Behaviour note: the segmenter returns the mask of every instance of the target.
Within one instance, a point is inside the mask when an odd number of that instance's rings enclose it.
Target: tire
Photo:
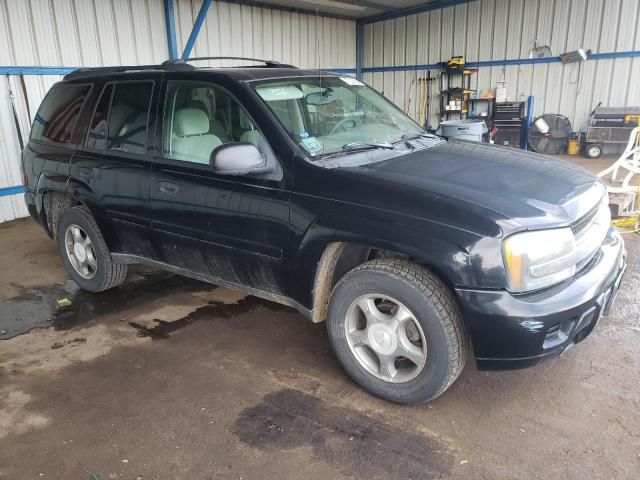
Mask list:
[[[600,157],[602,153],[602,149],[601,145],[597,144],[587,144],[585,148],[585,153],[588,158],[595,159]]]
[[[395,403],[406,404],[426,403],[441,395],[459,376],[465,364],[467,352],[467,340],[458,305],[450,289],[437,277],[427,269],[411,263],[394,259],[380,259],[365,263],[348,272],[336,285],[331,296],[327,324],[330,341],[338,359],[349,376],[359,385],[374,395]],[[381,356],[374,348],[386,348],[385,344],[377,344],[376,336],[393,349],[394,342],[388,343],[389,337],[372,328],[376,325],[359,305],[371,306],[370,297],[387,297],[379,301],[376,307],[381,315],[383,328],[387,329],[387,319],[406,316],[406,309],[411,315],[404,325],[411,325],[413,330],[421,330],[421,341],[411,343],[411,350],[418,361],[413,362],[402,356],[393,360],[391,369],[383,368],[383,360],[386,364],[397,355],[398,349],[388,356]],[[399,347],[409,339],[406,327],[395,331],[404,330],[405,334],[398,334],[395,343]],[[355,319],[356,323],[366,322],[366,330],[351,327]],[[375,362],[369,361],[377,356],[379,361],[377,374]],[[389,314],[381,313],[380,309],[385,305]],[[390,374],[392,370],[396,371],[394,378]],[[421,356],[415,353],[422,348]],[[425,362],[420,368],[420,358]]]
[[[123,283],[127,274],[127,265],[114,263],[109,250],[99,229],[91,213],[82,206],[66,209],[62,214],[58,222],[56,237],[59,252],[66,270],[75,282],[84,290],[92,292],[99,292],[113,288]],[[70,246],[70,242],[85,244],[84,253],[79,247],[80,252],[68,253],[75,249]],[[74,240],[79,229],[83,242],[78,242]],[[77,268],[81,263],[87,267],[85,272]],[[77,253],[84,255],[86,262],[80,262],[80,255],[76,256]]]

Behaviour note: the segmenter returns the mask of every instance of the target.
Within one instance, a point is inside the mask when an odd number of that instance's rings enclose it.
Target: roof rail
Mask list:
[[[161,65],[176,65],[183,64],[194,61],[211,60],[240,60],[264,63],[266,68],[299,68],[293,65],[284,64],[274,60],[269,60],[245,57],[229,56],[208,56],[206,57],[195,57],[184,59],[167,60]]]
[[[80,68],[73,71],[64,76],[65,80],[80,78],[86,76],[90,76],[103,74],[122,73],[129,72],[146,71],[187,70],[192,70],[196,68],[191,65],[180,63],[170,64],[165,62],[161,65],[140,65],[124,66],[102,67],[94,67]]]

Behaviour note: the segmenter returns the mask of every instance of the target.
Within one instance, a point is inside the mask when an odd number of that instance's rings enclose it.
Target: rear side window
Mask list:
[[[87,140],[87,146],[100,150],[109,149],[107,150],[138,154],[145,154],[146,150],[149,125],[154,123],[154,119],[149,120],[149,113],[153,88],[153,82],[128,82],[109,84],[104,88],[93,115],[91,122]]]
[[[43,143],[58,145],[73,144],[79,143],[79,139],[73,137],[77,120],[91,88],[90,84],[58,84],[53,86],[45,98],[36,115],[31,132],[31,140]]]

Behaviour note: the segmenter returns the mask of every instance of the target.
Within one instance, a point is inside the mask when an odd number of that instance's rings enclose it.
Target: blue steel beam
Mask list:
[[[527,112],[525,128],[523,130],[523,150],[529,150],[528,139],[528,132],[531,125],[533,121],[534,97],[533,95],[529,95],[527,101]]]
[[[174,11],[173,0],[164,0],[164,6],[166,27],[168,47],[169,53],[169,57],[173,60],[178,58],[176,38]]]
[[[462,4],[469,3],[476,0],[436,0],[429,3],[425,3],[415,6],[381,13],[362,18],[357,23],[367,24],[404,17],[415,14]]]
[[[340,3],[373,9],[379,10],[384,12],[389,11],[395,11],[401,8],[382,4],[374,1],[366,0],[334,0],[338,3]]]
[[[260,8],[277,11],[295,13],[307,15],[353,21],[358,19],[354,16],[344,15],[322,12],[307,8],[294,7],[274,4],[262,1],[246,0],[218,0],[218,2]]]
[[[362,71],[364,63],[364,24],[358,22],[356,25],[356,77],[358,80],[362,80]]]
[[[183,51],[182,55],[182,59],[184,60],[188,59],[190,55],[207,14],[209,8],[213,0],[203,0],[203,2],[197,17],[191,33]]]

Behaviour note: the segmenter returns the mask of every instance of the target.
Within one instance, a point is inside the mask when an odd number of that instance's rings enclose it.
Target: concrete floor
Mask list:
[[[125,285],[100,295],[78,292],[63,270],[53,242],[29,219],[0,225],[0,391],[0,479],[347,479],[420,479],[424,478],[499,479],[612,479],[637,478],[640,467],[640,268],[637,258],[640,236],[626,235],[630,265],[612,314],[604,318],[589,338],[559,358],[527,370],[480,374],[471,361],[452,388],[428,406],[402,407],[373,398],[347,379],[331,352],[324,325],[312,325],[291,309],[164,273],[133,268]],[[67,298],[72,305],[61,308],[56,301]]]

